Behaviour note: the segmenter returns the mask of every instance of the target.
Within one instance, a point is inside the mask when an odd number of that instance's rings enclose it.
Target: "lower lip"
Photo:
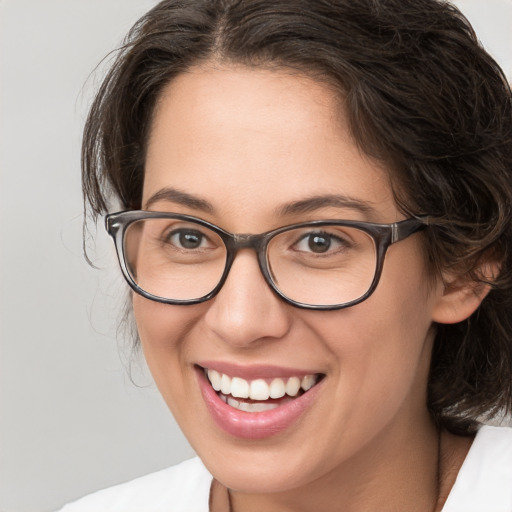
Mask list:
[[[290,402],[269,411],[250,413],[233,408],[221,400],[205,376],[203,370],[198,369],[199,386],[208,409],[215,423],[225,432],[236,437],[246,439],[262,439],[282,433],[293,425],[307,410],[315,399],[323,382],[321,382],[299,397]]]

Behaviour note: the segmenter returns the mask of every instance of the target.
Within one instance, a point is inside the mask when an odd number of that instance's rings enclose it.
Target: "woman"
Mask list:
[[[87,122],[83,150],[83,179],[86,202],[94,216],[118,209],[123,212],[107,215],[106,226],[115,241],[122,270],[133,291],[132,304],[142,349],[159,390],[200,458],[82,499],[63,510],[290,511],[512,511],[512,431],[479,425],[479,421],[512,410],[512,254],[512,95],[500,69],[479,45],[469,24],[452,5],[432,0],[282,0],[196,0],[184,2],[164,0],[137,23],[99,92]]]

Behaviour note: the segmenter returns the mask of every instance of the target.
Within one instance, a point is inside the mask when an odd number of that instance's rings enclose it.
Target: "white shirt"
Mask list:
[[[180,464],[92,494],[65,506],[60,512],[208,512],[208,502],[212,477],[198,457]],[[512,428],[484,426],[478,432],[459,473],[442,512],[512,512]]]
[[[479,430],[460,470],[455,483],[443,508],[442,512],[512,512],[512,428],[484,426]]]

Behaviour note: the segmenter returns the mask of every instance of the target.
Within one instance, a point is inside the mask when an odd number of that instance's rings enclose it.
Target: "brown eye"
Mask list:
[[[329,235],[319,234],[314,234],[307,237],[308,241],[308,246],[312,252],[323,253],[330,249],[331,243],[331,238]]]
[[[168,235],[167,240],[173,245],[179,248],[183,249],[187,249],[191,250],[198,249],[204,246],[206,242],[206,238],[200,231],[188,229],[178,229],[180,230],[175,230]]]
[[[351,243],[347,240],[336,234],[325,232],[327,231],[318,231],[306,233],[295,243],[294,248],[297,251],[302,253],[319,254],[325,254],[331,252],[335,252],[350,247]]]

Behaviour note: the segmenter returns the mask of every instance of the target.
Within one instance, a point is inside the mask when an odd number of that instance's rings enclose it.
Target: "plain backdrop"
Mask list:
[[[105,67],[89,76],[101,59],[118,45],[128,29],[139,16],[157,2],[149,0],[0,0],[0,433],[0,512],[46,512],[86,493],[168,466],[194,455],[159,396],[142,362],[128,372],[129,350],[121,335],[116,336],[119,314],[127,293],[117,268],[112,249],[100,224],[91,253],[100,270],[89,268],[82,255],[82,212],[79,163],[81,131],[88,105]],[[456,2],[472,21],[486,48],[495,56],[512,78],[512,0],[461,0]]]

